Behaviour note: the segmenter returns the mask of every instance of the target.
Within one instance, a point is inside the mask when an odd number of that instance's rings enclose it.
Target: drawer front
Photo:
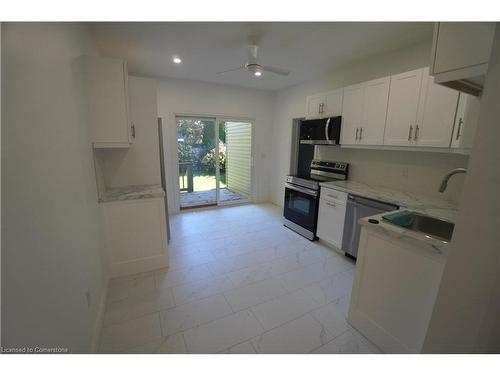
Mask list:
[[[332,200],[320,199],[317,230],[317,236],[321,239],[326,241],[339,249],[341,248],[346,209],[346,205],[340,201]]]
[[[321,187],[320,196],[321,199],[323,199],[331,201],[333,200],[343,204],[346,204],[348,194],[344,192],[337,190],[329,188]]]

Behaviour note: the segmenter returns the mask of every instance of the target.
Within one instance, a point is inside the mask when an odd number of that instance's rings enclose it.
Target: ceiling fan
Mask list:
[[[265,72],[269,72],[284,76],[287,76],[291,71],[281,68],[267,65],[263,65],[259,63],[257,58],[258,52],[258,44],[248,44],[248,62],[236,68],[231,69],[220,72],[217,74],[223,74],[236,71],[242,70],[246,70],[250,72],[255,76],[259,77]]]

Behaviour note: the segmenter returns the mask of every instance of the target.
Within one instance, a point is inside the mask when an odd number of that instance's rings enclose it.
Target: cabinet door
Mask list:
[[[343,91],[342,117],[341,130],[342,135],[341,140],[341,144],[358,144],[358,139],[359,131],[362,122],[363,104],[363,84],[357,84],[349,87],[345,87]]]
[[[327,117],[340,116],[342,113],[343,91],[343,89],[339,89],[326,93],[324,99],[324,110],[323,117]]]
[[[131,142],[130,133],[130,125],[128,109],[128,75],[126,65],[123,60],[90,56],[84,57],[85,82],[87,94],[88,111],[88,121],[90,129],[90,138],[91,142],[97,144],[115,146],[120,145],[125,146]]]
[[[460,93],[459,98],[457,111],[453,133],[451,141],[451,147],[468,149],[472,148],[473,142],[475,135],[479,113],[480,103],[480,98],[464,93]]]
[[[166,226],[163,199],[157,198],[153,199],[142,199],[114,202],[108,202],[101,204],[101,208],[105,242],[105,247],[112,276],[116,276],[146,271],[167,266],[168,260],[166,242]]]
[[[422,79],[422,69],[412,71],[392,76],[391,78],[387,117],[384,138],[384,144],[389,145],[409,145],[415,131]]]
[[[441,22],[436,25],[437,29],[435,33],[433,46],[434,50],[434,58],[433,73],[435,74],[487,64],[490,56],[495,27],[495,23],[489,22]]]
[[[319,95],[308,96],[306,100],[306,119],[311,119],[318,118],[322,117],[321,113],[321,109],[324,107],[325,97],[323,94],[317,94]]]
[[[443,255],[434,250],[430,247],[402,240],[362,227],[349,314],[349,323],[387,353],[420,353],[432,313],[446,259]]]
[[[341,248],[344,223],[346,209],[346,205],[338,201],[322,199],[320,199],[319,211],[318,215],[317,236],[321,239],[326,241],[339,249]]]
[[[437,147],[449,147],[450,143],[457,106],[459,92],[457,91],[434,83],[434,78],[428,75],[428,70],[426,69],[423,76],[424,83],[422,87],[421,105],[419,107],[419,118],[413,136],[413,140],[418,146]]]
[[[382,145],[384,140],[384,132],[386,121],[390,82],[390,77],[385,77],[385,78],[374,80],[364,83],[363,113],[362,124],[359,136],[359,143],[367,145]]]

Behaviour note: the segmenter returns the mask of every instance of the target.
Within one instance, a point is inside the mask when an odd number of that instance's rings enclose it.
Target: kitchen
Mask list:
[[[359,182],[368,179],[367,175],[349,181],[350,164],[336,160],[345,160],[344,146],[355,156],[359,146],[369,157],[368,149],[389,150],[395,145],[409,153],[425,152],[456,153],[464,155],[450,159],[460,166],[444,177],[440,188],[436,182],[435,190],[444,193],[448,179],[455,173],[465,173],[467,157],[471,149],[479,112],[480,100],[475,96],[454,90],[445,86],[434,83],[441,75],[430,76],[429,68],[422,68],[306,97],[306,120],[296,122],[292,147],[294,174],[286,178],[284,225],[311,239],[318,238],[354,259],[358,258],[348,321],[387,352],[420,352],[436,296],[457,214],[457,203],[434,195],[419,193],[415,187],[409,186],[404,190],[387,188],[389,181],[382,182],[381,186]],[[432,56],[444,55],[438,48],[441,41],[434,39]],[[445,25],[435,25],[440,29],[442,38],[449,37]],[[433,69],[446,63],[440,61],[433,61]],[[404,270],[400,275],[394,270],[396,264]],[[400,178],[408,175],[408,169],[404,169]],[[385,280],[379,280],[380,273],[386,275]],[[419,175],[423,181],[429,176]],[[431,156],[432,164],[438,158]],[[450,69],[467,68],[455,66]]]
[[[146,72],[123,43],[137,39],[139,26],[95,23],[89,33],[99,47],[71,60],[80,62],[86,116],[84,153],[91,182],[86,181],[94,228],[103,257],[101,285],[79,286],[92,315],[90,352],[113,353],[440,353],[496,350],[495,331],[499,324],[475,319],[476,327],[469,326],[470,336],[490,324],[493,334],[480,336],[484,342],[452,342],[450,331],[471,321],[449,321],[450,308],[457,299],[455,286],[464,268],[456,267],[455,236],[466,236],[465,199],[481,165],[479,157],[488,151],[480,146],[482,120],[488,102],[488,67],[499,58],[493,49],[496,23],[435,23],[384,25],[394,36],[399,28],[420,36],[372,50],[362,57],[339,63],[331,72],[285,85],[262,66],[272,47],[248,45],[248,61],[235,76],[216,77],[210,82],[186,73],[191,63],[188,53],[175,55],[173,61]],[[175,121],[179,117],[244,120],[253,126],[249,161],[252,198],[245,204],[221,205],[219,198],[212,207],[190,210],[180,210],[179,167]],[[362,50],[366,24],[346,25],[346,30],[364,30],[354,37]],[[474,270],[486,269],[488,246],[484,246],[485,257],[469,261],[478,263]],[[481,289],[482,307],[496,292],[489,287]],[[269,35],[292,32],[282,26],[268,27]],[[13,78],[19,74],[13,57],[7,64]],[[247,58],[245,44],[231,62]],[[243,27],[228,24],[221,27],[243,34]],[[6,28],[7,42],[16,43],[15,35]],[[258,78],[246,86],[237,83],[247,81],[250,73]],[[15,343],[16,333],[8,329],[6,337]],[[459,51],[453,50],[454,37],[461,42]],[[220,179],[220,160],[216,162],[216,179]],[[469,300],[479,292],[471,287]],[[81,341],[75,351],[84,351]],[[199,35],[208,30],[200,25]],[[15,308],[6,315],[13,318]]]

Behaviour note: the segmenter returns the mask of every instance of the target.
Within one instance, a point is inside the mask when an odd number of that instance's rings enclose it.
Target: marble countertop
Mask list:
[[[143,199],[161,197],[165,197],[165,193],[160,185],[137,185],[135,186],[127,186],[108,189],[105,191],[99,199],[99,202],[124,201],[124,200]]]
[[[384,187],[374,186],[354,181],[333,181],[320,183],[321,186],[335,189],[356,195],[398,205],[402,208],[406,208],[448,221],[455,222],[458,210],[458,208],[454,203],[444,199],[435,198],[416,193],[400,191]]]
[[[382,219],[382,216],[388,213],[383,213],[360,219],[359,224],[363,227],[393,238],[404,241],[412,245],[415,245],[434,255],[440,255],[447,257],[449,249],[449,242],[432,237],[423,233],[404,228],[393,224]],[[368,219],[375,219],[379,221],[379,224],[370,223]]]
[[[333,181],[319,184],[322,186],[365,197],[399,205],[401,209],[408,209],[451,222],[455,223],[458,211],[458,207],[454,203],[444,199],[435,198],[416,193],[405,192],[383,187],[374,186],[354,181]],[[448,251],[449,243],[427,235],[423,233],[403,228],[383,220],[382,216],[388,213],[384,213],[360,219],[359,221],[360,225],[370,228],[386,235],[416,243],[432,252],[437,252],[446,256]],[[368,219],[375,219],[379,221],[379,224],[375,224],[369,223]]]

